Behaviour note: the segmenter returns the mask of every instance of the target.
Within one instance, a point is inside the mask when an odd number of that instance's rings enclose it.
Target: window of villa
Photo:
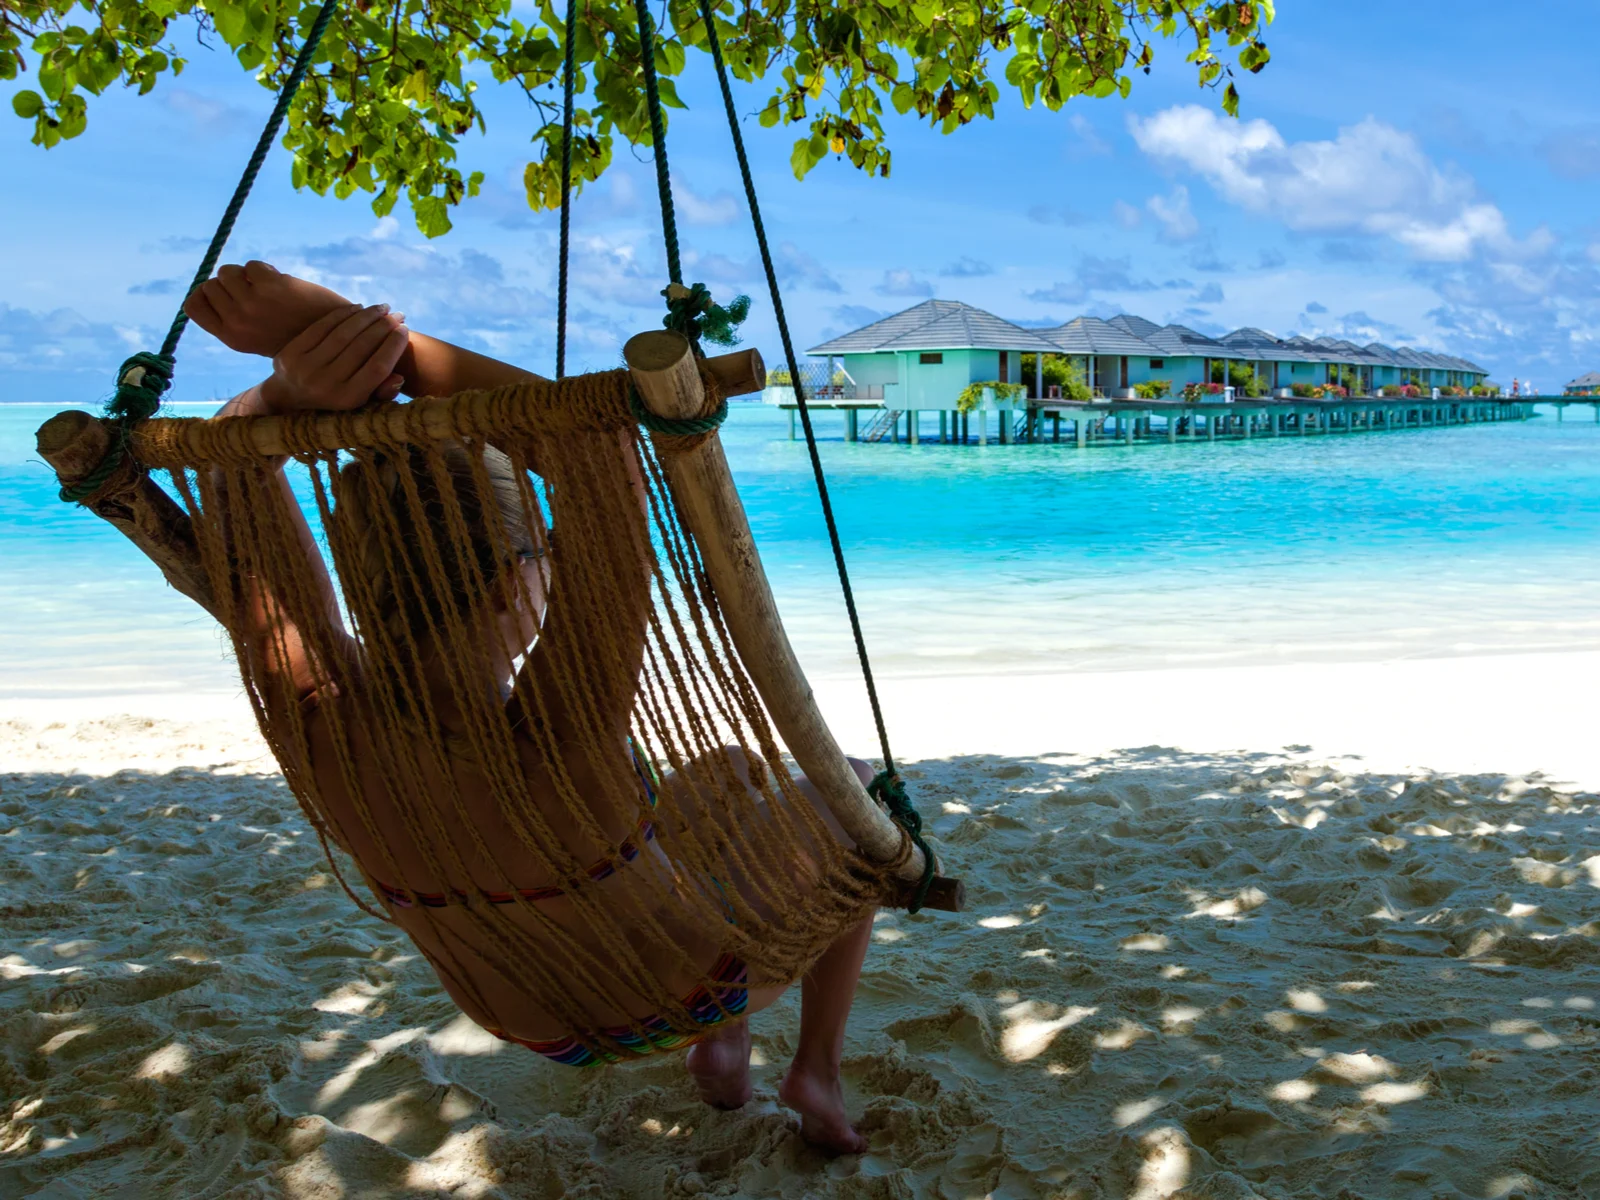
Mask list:
[[[1164,358],[1150,358],[1149,365],[1152,370],[1157,370],[1164,369]]]
[[[943,358],[942,352],[922,352],[919,356],[919,364],[932,365],[942,364]]]

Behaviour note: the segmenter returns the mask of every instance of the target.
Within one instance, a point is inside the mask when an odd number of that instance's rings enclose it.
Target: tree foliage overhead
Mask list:
[[[1269,61],[1261,35],[1273,12],[1268,0],[711,0],[729,66],[736,78],[769,86],[758,113],[762,126],[800,125],[790,161],[800,177],[832,152],[868,172],[888,175],[892,156],[882,121],[885,104],[949,133],[979,117],[992,117],[1004,81],[1024,102],[1057,109],[1075,97],[1128,95],[1135,72],[1149,70],[1158,42],[1175,40],[1203,87],[1220,89],[1223,109],[1237,113],[1234,67],[1256,73]],[[524,20],[512,0],[348,0],[336,13],[289,115],[284,144],[293,152],[293,183],[344,198],[364,190],[381,216],[406,195],[421,231],[432,237],[450,229],[449,209],[477,191],[483,174],[458,167],[458,139],[486,125],[477,93],[487,81],[520,86],[535,110],[534,150],[524,175],[529,203],[537,209],[559,205],[561,148],[560,89],[564,11],[538,0],[538,20]],[[269,89],[279,87],[320,5],[314,0],[0,0],[0,79],[32,83],[12,94],[15,114],[32,124],[34,143],[49,147],[84,132],[89,98],[117,84],[147,93],[186,65],[177,45],[189,33],[204,46],[222,45]],[[575,121],[573,176],[576,185],[598,178],[610,162],[616,137],[649,146],[651,135],[641,76],[641,44],[632,0],[579,0],[574,46],[580,99]],[[665,105],[682,108],[673,81],[707,42],[697,0],[657,0],[660,29],[655,55]]]

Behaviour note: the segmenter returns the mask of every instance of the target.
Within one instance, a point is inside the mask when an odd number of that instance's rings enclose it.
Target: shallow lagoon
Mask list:
[[[1600,426],[1545,411],[1531,422],[1176,447],[971,446],[844,444],[836,415],[819,415],[824,455],[870,645],[880,672],[895,675],[1125,669],[1270,661],[1375,659],[1600,647]],[[32,450],[32,431],[52,410],[38,405],[0,405],[0,605],[0,697],[236,688],[220,634],[109,527],[56,498],[52,479]],[[851,671],[851,649],[803,443],[788,441],[785,413],[742,405],[726,425],[724,438],[786,619],[803,661],[818,676]]]

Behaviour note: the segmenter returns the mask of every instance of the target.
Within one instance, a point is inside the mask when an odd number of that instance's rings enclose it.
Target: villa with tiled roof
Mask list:
[[[1248,379],[1254,387],[1276,390],[1340,383],[1356,394],[1371,394],[1384,386],[1470,387],[1486,380],[1486,369],[1461,357],[1375,343],[1363,346],[1338,338],[1279,337],[1250,326],[1213,338],[1178,324],[1161,325],[1131,314],[1104,319],[1084,315],[1054,328],[1030,330],[960,301],[930,300],[809,349],[808,354],[840,364],[854,391],[897,409],[946,409],[955,407],[955,397],[972,382],[1022,383],[1036,397],[1043,388],[1043,359],[1054,354],[1075,361],[1085,381],[1100,395],[1114,398],[1142,384],[1161,381],[1177,396],[1186,385]],[[1024,377],[1022,354],[1032,356],[1032,378]]]

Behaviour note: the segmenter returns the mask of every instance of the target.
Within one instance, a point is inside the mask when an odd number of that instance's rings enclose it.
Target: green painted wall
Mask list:
[[[971,382],[997,380],[999,352],[991,350],[947,350],[938,352],[943,360],[935,365],[920,362],[921,351],[896,352],[899,363],[899,385],[890,404],[899,410],[955,410],[958,395]],[[1017,353],[1011,354],[1013,374],[1016,374]]]
[[[1154,360],[1148,357],[1129,357],[1129,387],[1154,379],[1171,381],[1173,396],[1181,394],[1184,384],[1204,382],[1204,358],[1188,356],[1169,356]],[[1159,367],[1151,366],[1153,360],[1163,364]]]
[[[851,354],[840,356],[840,361],[845,371],[862,387],[897,383],[899,379],[899,366],[897,357],[892,351],[866,354]]]

